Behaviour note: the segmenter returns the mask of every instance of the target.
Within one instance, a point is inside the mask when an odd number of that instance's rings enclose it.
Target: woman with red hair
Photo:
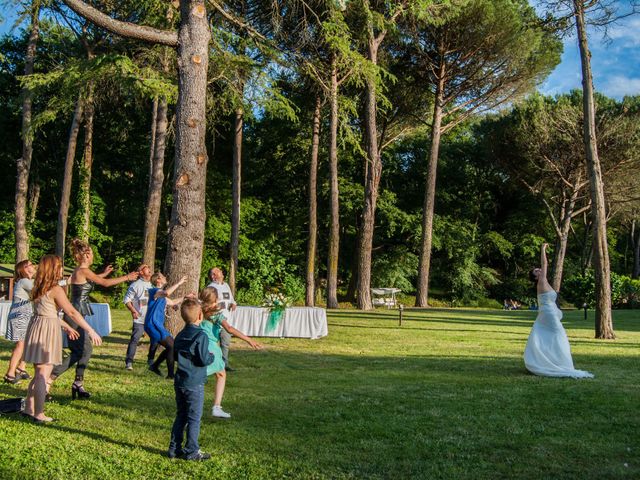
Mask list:
[[[60,257],[53,255],[46,255],[41,260],[36,275],[32,292],[32,297],[34,304],[34,315],[27,330],[25,339],[24,360],[35,365],[35,374],[29,385],[23,415],[30,417],[37,423],[50,422],[54,420],[44,414],[44,404],[47,391],[47,386],[53,367],[62,363],[62,339],[61,326],[65,331],[70,339],[78,339],[78,332],[59,319],[57,312],[59,308],[80,327],[90,338],[93,345],[101,345],[101,338],[70,303],[64,290],[58,285],[63,276],[62,262]]]

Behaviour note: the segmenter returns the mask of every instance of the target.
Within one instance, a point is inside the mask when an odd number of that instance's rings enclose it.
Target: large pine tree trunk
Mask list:
[[[206,120],[207,72],[208,65],[210,33],[204,0],[181,0],[180,5],[181,12],[178,39],[178,56],[179,94],[176,115],[176,149],[173,182],[173,205],[170,223],[165,268],[169,283],[175,283],[185,274],[188,278],[187,283],[177,290],[175,296],[198,290],[201,269],[206,217],[205,204],[207,153],[205,144]],[[182,328],[184,324],[177,312],[171,312],[166,321],[167,326],[174,334]]]
[[[595,122],[595,106],[589,48],[585,22],[585,16],[583,0],[574,0],[575,13],[582,69],[583,101],[583,111],[584,117],[583,124],[584,140],[589,176],[592,207],[595,263],[596,303],[595,326],[595,338],[611,339],[615,337],[612,320],[611,288],[610,281],[610,266],[607,239],[606,209],[602,176],[600,162],[597,149]]]
[[[144,236],[143,262],[155,270],[155,257],[157,238],[157,232],[161,206],[162,202],[162,189],[164,178],[164,163],[168,122],[168,103],[166,98],[163,98],[158,101],[155,115],[155,123],[152,129],[152,141],[153,149],[150,170],[149,185],[145,215]]]
[[[242,170],[241,172],[243,137],[244,113],[242,107],[235,110],[234,129],[233,162],[232,185],[232,205],[230,251],[230,266],[228,279],[231,290],[235,295],[238,266],[240,226],[241,194]]]
[[[89,242],[92,204],[91,197],[91,187],[93,156],[93,133],[95,110],[94,103],[94,84],[89,82],[87,96],[85,104],[84,129],[84,141],[83,156],[80,169],[79,198],[80,222],[78,234],[81,239]]]
[[[60,201],[56,237],[56,254],[64,259],[66,234],[67,229],[71,190],[73,175],[74,162],[77,148],[77,140],[83,116],[83,104],[82,95],[80,95],[77,100],[71,124],[65,161]]]
[[[315,306],[315,289],[317,241],[317,179],[321,116],[321,97],[317,95],[313,118],[312,137],[312,143],[310,165],[308,194],[309,198],[309,222],[307,252],[306,267],[306,285],[305,305],[311,307]]]
[[[357,306],[360,310],[368,310],[373,308],[370,289],[371,285],[372,252],[375,223],[375,215],[379,184],[382,171],[381,159],[378,147],[376,78],[369,77],[366,82],[366,87],[364,107],[364,121],[366,149],[368,166],[366,170],[365,185],[365,194],[358,250]],[[379,42],[370,37],[368,44],[368,58],[373,64],[377,64]]]
[[[32,106],[32,91],[25,86],[22,90],[22,109],[22,155],[17,161],[16,189],[15,198],[15,229],[16,263],[28,258],[29,250],[29,240],[26,222],[27,216],[27,202],[29,175],[31,164],[33,148],[33,139],[31,130]],[[31,20],[31,29],[25,59],[24,76],[33,74],[37,42],[39,37],[39,25],[40,1],[36,0],[32,3]]]
[[[330,225],[327,268],[327,308],[338,308],[337,290],[340,228],[339,225],[339,194],[338,171],[337,139],[338,131],[338,85],[336,59],[335,54],[332,55],[330,97],[330,117],[329,150],[330,190]]]
[[[444,74],[442,64],[436,89],[431,134],[430,151],[427,166],[427,173],[423,209],[421,249],[419,258],[418,279],[415,306],[420,307],[428,307],[428,295],[432,242],[437,168],[441,135],[441,128],[443,112],[443,102]]]

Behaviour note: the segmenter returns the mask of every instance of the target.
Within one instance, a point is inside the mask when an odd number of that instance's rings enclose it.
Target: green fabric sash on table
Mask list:
[[[266,328],[266,333],[270,333],[275,330],[278,325],[284,316],[285,308],[274,308],[270,311],[269,315]]]

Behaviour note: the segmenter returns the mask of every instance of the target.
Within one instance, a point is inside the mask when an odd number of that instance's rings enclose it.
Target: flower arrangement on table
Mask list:
[[[263,306],[269,309],[270,311],[269,317],[267,322],[266,333],[273,332],[284,316],[286,308],[292,306],[290,301],[283,293],[268,293],[263,300]]]

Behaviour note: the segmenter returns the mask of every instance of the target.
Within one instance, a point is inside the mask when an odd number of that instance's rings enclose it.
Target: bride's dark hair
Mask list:
[[[537,276],[534,271],[538,268],[534,268],[530,270],[529,275],[529,280],[536,284],[539,278],[539,272]]]

